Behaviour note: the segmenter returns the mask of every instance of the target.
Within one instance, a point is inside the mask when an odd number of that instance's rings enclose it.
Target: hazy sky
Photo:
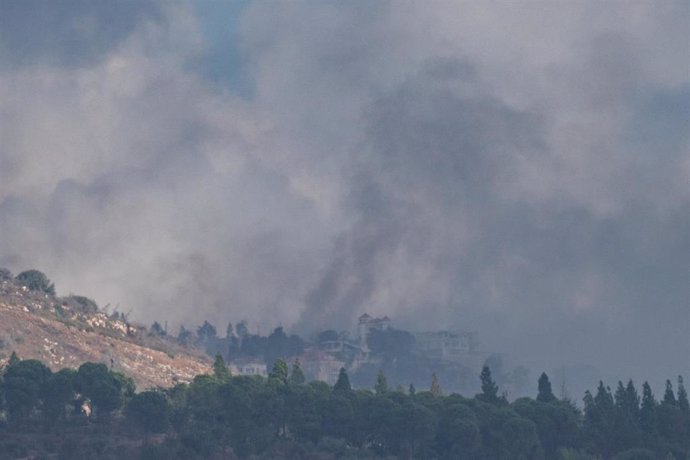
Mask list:
[[[459,327],[478,331],[484,350],[508,351],[531,367],[548,369],[561,364],[592,363],[622,376],[690,372],[690,1],[443,2],[439,1],[281,2],[38,0],[0,0],[0,264],[16,272],[33,267],[47,272],[61,294],[79,293],[131,313],[137,320],[197,324],[207,317],[223,329],[228,320],[246,319],[264,331],[279,324],[303,333],[322,327],[346,328],[363,312],[392,316],[398,326],[419,329]]]

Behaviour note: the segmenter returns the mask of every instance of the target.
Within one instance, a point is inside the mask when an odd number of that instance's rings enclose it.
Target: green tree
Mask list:
[[[163,336],[167,335],[167,333],[163,327],[156,321],[151,325],[150,330],[150,334],[158,336]]]
[[[161,433],[166,431],[169,425],[171,412],[171,408],[167,398],[162,392],[156,391],[145,391],[135,395],[128,403],[125,409],[125,413],[126,419],[140,429],[148,433]]]
[[[246,321],[240,321],[236,326],[236,332],[238,336],[240,339],[244,339],[249,333],[247,323]]]
[[[78,390],[82,395],[90,400],[94,410],[98,414],[106,416],[123,406],[126,393],[131,393],[133,390],[133,385],[128,383],[128,379],[115,373],[110,372],[104,364],[100,363],[85,363],[78,368],[76,379],[76,386]]]
[[[13,276],[10,270],[5,268],[0,268],[0,282],[9,281],[13,280]]]
[[[42,388],[48,380],[52,374],[49,368],[39,361],[30,359],[28,360],[22,360],[6,367],[2,384],[6,400],[7,411],[12,419],[23,419],[28,417],[39,405]]]
[[[217,334],[215,327],[207,321],[203,321],[205,322],[197,329],[197,336],[198,340],[202,343],[206,343],[216,338]]]
[[[639,397],[631,379],[625,387],[621,381],[619,381],[614,397],[614,415],[612,428],[614,436],[611,442],[615,444],[616,450],[621,450],[634,445],[640,434],[638,429],[639,423]]]
[[[436,373],[432,373],[432,379],[430,391],[431,393],[434,397],[438,397],[442,395],[442,389],[438,380]]]
[[[657,409],[657,403],[654,397],[650,386],[648,382],[644,382],[640,412],[640,424],[643,431],[649,435],[654,435],[656,431],[657,423],[656,413]]]
[[[679,411],[680,411],[679,420],[681,427],[679,427],[679,433],[680,437],[686,440],[685,446],[690,448],[690,405],[688,401],[688,397],[687,392],[684,386],[683,376],[678,376],[678,380],[677,399]]]
[[[65,418],[67,407],[73,404],[76,397],[75,387],[76,371],[72,369],[63,369],[51,375],[42,387],[41,392],[43,403],[42,407],[44,413],[49,420],[54,422]]]
[[[612,414],[614,406],[614,399],[611,390],[608,386],[604,386],[603,382],[600,381],[594,401],[598,409],[604,416],[608,418]]]
[[[213,366],[214,376],[221,381],[227,381],[230,377],[230,372],[221,354],[216,354]]]
[[[412,384],[410,384],[408,390],[408,395],[411,396],[415,396],[416,392],[416,389],[414,385]]]
[[[659,430],[659,434],[667,440],[673,443],[681,443],[685,434],[684,431],[683,414],[680,409],[679,404],[674,394],[672,385],[670,380],[666,380],[666,385],[663,399],[657,409],[657,425]]]
[[[274,364],[271,372],[269,375],[269,380],[283,384],[288,384],[288,366],[283,359],[277,359]]]
[[[634,420],[639,420],[640,398],[631,378],[626,385],[625,394],[625,399],[626,409],[630,417]]]
[[[381,395],[387,393],[389,390],[387,380],[382,370],[380,370],[377,375],[377,379],[374,388],[376,394]]]
[[[688,395],[684,385],[683,377],[678,375],[678,382],[677,399],[678,407],[684,412],[690,412],[690,405],[688,399]]]
[[[35,291],[43,292],[51,295],[55,295],[55,286],[50,281],[45,274],[37,270],[31,270],[23,271],[15,277],[16,281],[30,290]]]
[[[498,391],[498,387],[492,377],[491,372],[488,366],[483,366],[480,376],[482,394],[481,392],[476,398],[489,403],[495,404],[499,402]]]
[[[125,398],[130,398],[135,395],[136,390],[136,386],[133,379],[118,371],[110,370],[110,374],[120,388],[122,393]]]
[[[289,357],[301,355],[303,351],[303,341],[296,335],[287,336],[282,327],[276,327],[273,331],[265,340],[264,359],[267,362],[273,362],[278,359],[285,359]]]
[[[177,342],[182,345],[185,346],[189,345],[192,339],[192,333],[183,326],[181,324],[177,337]]]
[[[549,402],[536,401],[528,398],[520,398],[510,405],[519,415],[532,421],[536,426],[540,441],[547,458],[558,458],[557,454],[558,450],[567,447],[576,447],[579,431],[580,414],[577,407],[565,401],[556,400]]]
[[[461,402],[451,401],[450,403],[439,408],[439,420],[436,441],[437,445],[441,452],[448,453],[444,458],[461,459],[486,458],[481,452],[482,444],[482,438],[477,415],[469,405]]]
[[[610,389],[600,381],[598,386],[596,395],[592,398],[588,391],[586,394],[585,401],[585,430],[595,449],[605,457],[609,457],[615,449],[611,441],[614,437],[614,399]]]
[[[676,398],[674,394],[672,384],[670,380],[666,380],[665,388],[665,392],[663,398],[662,403],[665,404],[672,406],[676,406],[677,404]]]
[[[290,374],[290,384],[295,385],[301,385],[305,383],[306,379],[301,367],[299,359],[295,359],[293,363],[292,370]]]
[[[552,391],[552,387],[549,379],[546,373],[543,372],[538,380],[538,390],[537,401],[549,403],[557,400]]]
[[[344,367],[340,369],[338,378],[333,388],[333,392],[347,392],[351,391],[351,387],[348,375]]]

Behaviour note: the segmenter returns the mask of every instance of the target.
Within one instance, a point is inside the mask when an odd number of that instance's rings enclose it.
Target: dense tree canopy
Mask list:
[[[456,394],[444,395],[439,391],[404,391],[388,389],[384,374],[380,372],[375,391],[352,388],[344,368],[334,388],[322,382],[305,383],[298,375],[299,363],[294,364],[289,374],[286,362],[277,360],[269,378],[228,375],[221,357],[213,375],[197,376],[191,383],[164,390],[148,390],[136,394],[131,380],[101,364],[87,362],[77,370],[65,369],[55,373],[36,360],[15,360],[2,371],[0,394],[0,459],[23,457],[40,442],[45,456],[53,452],[60,458],[138,458],[203,459],[208,458],[305,459],[372,458],[431,459],[629,459],[662,458],[687,459],[690,448],[690,415],[681,378],[675,392],[669,381],[662,401],[656,401],[646,381],[640,397],[633,382],[619,382],[613,391],[602,382],[594,393],[586,392],[583,413],[570,401],[554,398],[544,373],[535,384],[536,399],[521,398],[511,403],[499,395],[499,388],[486,367],[480,377],[484,392],[471,399]],[[93,433],[101,433],[99,443],[93,443]],[[94,412],[83,411],[86,403]],[[49,432],[58,437],[45,438]]]

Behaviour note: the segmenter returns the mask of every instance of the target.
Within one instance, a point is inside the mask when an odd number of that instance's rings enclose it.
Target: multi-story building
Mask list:
[[[358,334],[359,346],[364,353],[368,353],[369,349],[367,343],[367,336],[374,330],[386,330],[390,327],[391,321],[389,317],[385,316],[381,318],[375,318],[366,313],[365,313],[358,318]]]
[[[475,344],[475,333],[460,331],[450,331],[444,330],[440,331],[424,332],[415,334],[416,344],[418,350],[430,358],[451,361],[459,361],[466,360],[469,354],[474,352]]]
[[[266,377],[268,373],[267,367],[265,363],[256,361],[238,361],[240,362],[235,362],[229,365],[230,370],[233,375],[252,376],[259,376]]]
[[[346,366],[346,363],[329,353],[315,349],[308,349],[299,358],[301,367],[308,380],[318,380],[326,382],[332,385],[337,381],[340,369]]]

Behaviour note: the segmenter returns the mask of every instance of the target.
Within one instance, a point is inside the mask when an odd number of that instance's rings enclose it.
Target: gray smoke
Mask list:
[[[266,329],[281,324],[306,333],[322,327],[347,328],[362,312],[392,316],[398,326],[416,329],[458,327],[479,331],[483,349],[510,352],[537,369],[592,363],[620,377],[687,372],[690,289],[690,192],[688,42],[689,2],[568,3],[560,5],[453,2],[250,3],[241,9],[207,11],[187,2],[7,2],[3,4],[0,26],[0,266],[43,269],[62,293],[82,293],[146,321],[197,324],[208,318],[222,329],[227,321],[244,319]],[[236,65],[251,88],[215,77]],[[225,14],[235,29],[221,33],[210,31]]]

